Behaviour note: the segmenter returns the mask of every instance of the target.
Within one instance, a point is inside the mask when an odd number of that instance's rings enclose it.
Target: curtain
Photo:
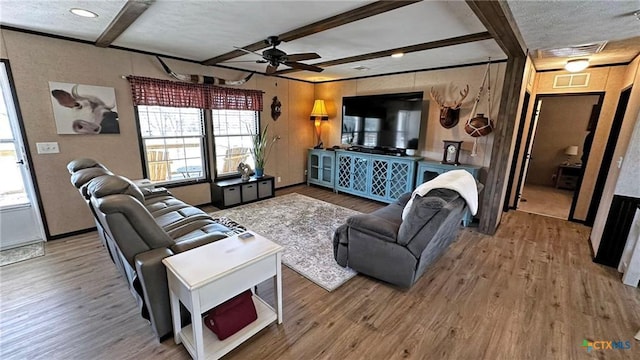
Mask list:
[[[128,76],[127,79],[130,83],[134,105],[166,106],[171,107],[184,107],[206,109],[231,110],[242,110],[263,111],[263,91],[226,88],[209,84],[198,84],[133,76]]]
[[[214,89],[210,94],[210,109],[225,110],[249,110],[262,111],[263,107],[263,95],[262,91],[256,90],[247,90],[231,88],[225,88],[217,86],[210,86]]]

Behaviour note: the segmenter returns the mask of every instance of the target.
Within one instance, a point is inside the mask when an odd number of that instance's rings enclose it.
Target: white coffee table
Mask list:
[[[218,359],[276,320],[282,324],[282,290],[281,259],[282,247],[261,236],[251,232],[255,236],[247,239],[240,239],[237,235],[224,239],[163,259],[167,272],[175,343],[182,343],[194,359]],[[277,309],[274,309],[256,294],[252,294],[258,316],[256,320],[235,334],[221,342],[203,323],[202,314],[212,308],[242,292],[270,278],[275,278],[275,297]],[[191,312],[192,324],[182,328],[180,316],[180,302]]]

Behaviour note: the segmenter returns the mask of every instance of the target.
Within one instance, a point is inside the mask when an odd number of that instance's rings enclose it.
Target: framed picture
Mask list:
[[[58,134],[116,134],[120,133],[114,88],[89,85],[54,82],[49,82],[50,91],[54,118]]]

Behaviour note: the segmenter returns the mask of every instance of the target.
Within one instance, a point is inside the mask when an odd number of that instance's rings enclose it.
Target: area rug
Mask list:
[[[44,241],[36,243],[14,248],[0,251],[0,266],[7,265],[26,260],[45,255],[44,248]]]
[[[356,275],[355,271],[339,266],[334,259],[332,239],[335,229],[345,222],[347,218],[359,212],[295,193],[293,193],[245,205],[212,213],[212,217],[227,217],[245,226],[249,229],[279,244],[285,248],[282,258],[282,262],[291,269],[299,273],[328,291],[332,291]]]

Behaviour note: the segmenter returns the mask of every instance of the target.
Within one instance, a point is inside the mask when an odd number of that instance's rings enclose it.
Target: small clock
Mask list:
[[[443,140],[444,144],[444,150],[442,163],[445,164],[459,165],[459,155],[462,141],[457,141]]]

